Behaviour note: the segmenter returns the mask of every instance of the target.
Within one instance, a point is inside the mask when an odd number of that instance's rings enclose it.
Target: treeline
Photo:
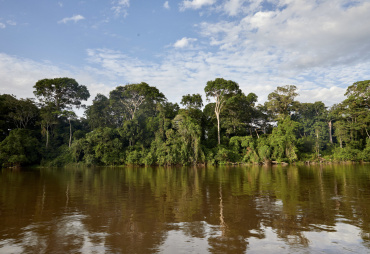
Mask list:
[[[278,87],[269,95],[265,105],[257,105],[257,95],[253,93],[244,94],[236,82],[219,78],[207,82],[204,89],[208,102],[205,106],[200,94],[184,95],[180,103],[181,107],[176,103],[168,102],[165,96],[155,87],[142,83],[119,86],[110,92],[109,97],[99,94],[94,98],[92,105],[86,107],[82,102],[87,100],[90,96],[88,89],[71,78],[40,79],[34,86],[34,93],[38,101],[31,99],[17,99],[14,95],[0,94],[0,162],[3,167],[28,165],[62,166],[67,164],[98,165],[122,165],[126,164],[149,165],[248,163],[294,162],[301,161],[370,161],[370,80],[356,82],[347,88],[346,99],[340,103],[327,108],[323,102],[301,103],[295,100],[298,95],[296,86],[290,85]],[[85,109],[84,117],[78,118],[74,111],[77,107]]]

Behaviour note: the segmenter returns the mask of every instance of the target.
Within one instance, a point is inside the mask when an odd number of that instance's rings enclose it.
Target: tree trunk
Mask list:
[[[329,133],[330,143],[332,144],[333,143],[332,136],[332,121],[330,121],[328,122],[329,128]]]
[[[46,148],[48,148],[49,138],[49,131],[47,127],[46,129]]]
[[[69,119],[70,131],[69,144],[69,149],[71,147],[72,133],[71,125],[71,121]]]
[[[45,147],[48,148],[49,146],[49,127],[50,126],[46,125],[46,142]]]
[[[219,113],[216,112],[217,121],[218,131],[218,143],[220,146],[220,124]]]

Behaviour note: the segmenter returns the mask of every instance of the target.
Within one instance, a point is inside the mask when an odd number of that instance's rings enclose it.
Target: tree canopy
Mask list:
[[[46,79],[40,80],[35,84],[34,89],[35,89],[34,93],[37,98],[46,106],[54,105],[56,110],[69,109],[73,106],[77,107],[81,106],[83,100],[87,100],[90,96],[90,94],[86,86],[78,84],[75,79],[69,78],[55,78],[53,79]]]
[[[168,102],[164,94],[155,87],[143,82],[115,87],[108,96],[101,94],[96,95],[91,105],[86,108],[84,117],[78,117],[75,111],[89,96],[89,91],[71,78],[41,79],[36,83],[34,92],[40,103],[35,103],[33,99],[19,99],[12,95],[0,94],[0,162],[4,167],[37,164],[52,166],[60,166],[72,163],[87,165],[116,165],[129,164],[152,165],[248,163],[290,163],[300,161],[313,161],[321,163],[328,161],[370,161],[370,124],[369,91],[370,81],[359,81],[348,87],[345,100],[329,107],[320,101],[301,103],[295,99],[298,95],[296,86],[289,85],[275,88],[264,105],[257,104],[258,96],[252,92],[245,95],[236,82],[219,78],[206,82],[204,89],[208,101],[204,106],[201,94],[185,94],[181,101],[182,108],[176,103]]]
[[[287,85],[285,86],[277,87],[277,89],[273,92],[268,95],[268,100],[266,104],[267,109],[271,111],[277,118],[283,118],[289,115],[294,111],[297,109],[297,102],[294,100],[298,95],[297,91],[296,93],[297,87],[293,85]]]
[[[123,86],[117,86],[114,90],[110,92],[110,100],[114,103],[118,104],[122,109],[127,119],[132,120],[134,119],[136,112],[140,109],[142,105],[148,104],[154,105],[158,102],[164,102],[166,99],[164,95],[155,87],[149,86],[146,82],[135,84],[130,84]]]
[[[228,99],[234,95],[240,93],[239,85],[235,82],[230,80],[226,80],[222,78],[217,78],[213,81],[208,81],[206,87],[204,88],[207,98],[213,98],[215,101],[215,106],[214,111],[216,115],[217,120],[218,134],[218,144],[222,143],[221,142],[220,135],[220,114],[222,111]]]

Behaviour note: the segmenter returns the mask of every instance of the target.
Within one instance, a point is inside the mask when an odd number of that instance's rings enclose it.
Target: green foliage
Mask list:
[[[149,86],[146,82],[135,84],[130,84],[123,86],[117,86],[114,90],[110,92],[110,98],[111,104],[115,112],[121,112],[116,114],[124,119],[133,120],[135,116],[140,109],[152,111],[156,109],[156,104],[162,102],[166,100],[165,96],[155,87]]]
[[[297,146],[297,133],[299,125],[297,122],[291,120],[289,116],[280,121],[277,127],[273,129],[273,131],[270,137],[270,142],[272,149],[272,157],[278,161],[287,161],[292,162],[298,160],[297,151],[298,151]]]
[[[178,113],[179,109],[180,109],[178,104],[176,103],[166,102],[161,103],[163,104],[158,104],[162,106],[162,110],[164,114],[165,118],[172,120]]]
[[[241,92],[239,86],[236,82],[229,80],[225,80],[222,78],[218,78],[213,81],[208,81],[206,86],[204,89],[208,100],[210,96],[211,97],[215,100],[215,104],[214,111],[217,119],[218,139],[218,143],[220,146],[221,141],[220,132],[220,115],[223,110],[226,103],[230,98]]]
[[[49,161],[45,162],[44,161],[44,166],[55,167],[62,167],[71,163],[74,162],[73,157],[72,151],[69,149],[68,145],[64,144],[57,149],[57,152],[59,156]]]
[[[14,129],[19,128],[35,129],[35,125],[39,117],[39,110],[35,104],[34,99],[18,99],[12,95],[4,94],[0,96],[0,141],[2,141],[5,137],[9,135],[9,131]]]
[[[258,123],[254,120],[259,117],[257,111],[255,107],[258,97],[253,93],[251,93],[246,96],[241,92],[227,100],[224,111],[222,115],[223,119],[222,128],[226,129],[226,134],[230,136],[235,135],[242,136],[247,134],[247,130],[249,129],[249,133],[261,128]]]
[[[122,123],[117,124],[114,117],[112,108],[110,105],[109,99],[105,96],[101,94],[97,94],[93,101],[92,105],[88,106],[85,112],[85,114],[87,118],[88,123],[91,129],[93,129],[101,127],[107,127],[120,126],[121,124]]]
[[[167,129],[164,140],[157,136],[155,140],[152,142],[151,149],[151,154],[155,157],[158,164],[161,165],[188,164],[193,164],[200,163],[204,161],[204,154],[202,150],[200,140],[201,130],[200,126],[196,124],[194,120],[187,116],[179,115],[174,118],[173,123],[174,129]]]
[[[38,162],[39,158],[39,144],[38,140],[34,136],[32,131],[25,129],[13,129],[9,134],[0,144],[0,160],[3,166],[16,166],[27,165]]]
[[[145,153],[139,150],[127,150],[126,153],[126,164],[133,165],[137,165],[146,164],[142,162],[145,157]]]
[[[367,143],[366,147],[362,152],[361,156],[361,160],[368,162],[370,162],[370,137],[368,140],[367,138]]]
[[[284,118],[290,115],[291,112],[295,111],[298,106],[296,101],[294,101],[294,98],[298,96],[298,93],[296,93],[297,87],[293,85],[285,85],[287,86],[277,87],[277,88],[274,92],[269,94],[268,96],[268,100],[265,105],[266,105],[267,109],[271,111],[273,114],[277,115],[277,118]]]
[[[346,148],[336,148],[334,151],[333,156],[335,160],[342,161],[359,161],[361,158],[361,151],[357,149],[353,149],[349,147],[344,147]]]
[[[86,87],[86,86],[78,84],[75,79],[67,78],[56,78],[52,79],[46,79],[40,80],[35,84],[34,89],[35,89],[34,93],[37,98],[45,105],[51,105],[55,106],[56,110],[69,109],[73,106],[81,107],[81,100],[87,100],[90,96],[89,92]]]
[[[233,151],[221,146],[219,146],[217,152],[214,157],[214,158],[218,163],[219,164],[225,164],[231,162],[236,162],[240,159],[240,155],[239,157],[238,154]]]
[[[241,161],[248,162],[257,163],[261,161],[259,154],[259,150],[261,149],[262,156],[264,156],[262,160],[264,160],[264,157],[268,155],[268,153],[265,148],[259,147],[257,147],[257,142],[255,138],[251,136],[245,136],[241,137],[239,136],[235,136],[230,139],[229,145],[235,154],[231,154],[228,156],[232,156],[230,160],[234,159],[234,161]]]
[[[200,94],[192,94],[194,95],[186,94],[188,95],[183,95],[182,99],[180,103],[180,104],[184,106],[188,109],[200,109],[203,105],[203,103],[202,98]]]
[[[17,100],[15,97],[13,101],[8,101],[8,107],[11,108],[11,112],[9,113],[9,117],[13,120],[16,127],[17,128],[27,128],[31,126],[32,125],[34,125],[39,115],[39,110],[35,104],[34,100],[32,99],[21,99]]]
[[[299,103],[294,100],[297,95],[295,86],[279,86],[269,97],[265,105],[256,105],[258,97],[255,93],[243,94],[236,82],[219,78],[208,82],[204,90],[208,100],[212,98],[214,102],[207,104],[202,111],[203,102],[200,94],[184,95],[181,102],[185,108],[180,109],[177,103],[167,102],[165,97],[158,89],[143,82],[116,87],[108,97],[98,94],[85,112],[86,119],[77,117],[71,108],[82,106],[82,102],[90,96],[85,86],[81,86],[73,79],[65,78],[39,80],[36,84],[34,92],[42,104],[37,105],[30,99],[18,99],[11,95],[0,95],[0,160],[5,166],[26,165],[42,161],[43,165],[62,166],[71,163],[93,165],[120,165],[125,164],[166,165],[207,163],[211,164],[240,163],[270,163],[274,161],[294,162],[298,160],[370,161],[370,124],[369,89],[370,81],[359,81],[348,87],[345,100],[329,109],[322,102],[308,103]],[[278,121],[275,127],[272,118],[273,114]],[[41,127],[41,132],[31,132]],[[40,142],[45,144],[39,147]]]
[[[87,134],[85,139],[82,139],[78,142],[81,148],[76,148],[76,153],[73,154],[74,158],[79,158],[82,151],[84,155],[83,160],[86,164],[90,164],[117,165],[122,164],[124,160],[123,146],[121,140],[120,141],[118,130],[114,129],[106,127],[107,128],[99,128]]]
[[[263,162],[268,163],[271,159],[272,149],[270,144],[269,143],[269,139],[267,135],[263,135],[258,138],[257,141],[257,149],[259,157],[260,162]]]

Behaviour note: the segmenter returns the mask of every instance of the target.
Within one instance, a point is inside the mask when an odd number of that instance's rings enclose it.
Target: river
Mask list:
[[[358,165],[281,166],[265,167],[249,166],[221,167],[189,167],[155,168],[147,167],[39,169],[2,169],[0,176],[0,253],[192,253],[370,253],[370,164]]]

